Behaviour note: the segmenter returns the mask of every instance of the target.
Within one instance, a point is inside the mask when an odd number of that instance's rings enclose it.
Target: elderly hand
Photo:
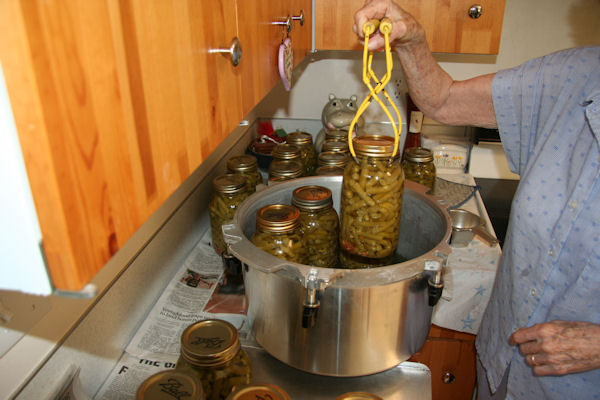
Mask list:
[[[399,46],[410,43],[414,41],[421,42],[425,42],[425,36],[424,31],[418,22],[409,14],[396,4],[390,0],[367,0],[364,6],[356,12],[354,18],[355,20],[354,31],[360,39],[364,38],[363,26],[369,19],[381,19],[385,17],[389,18],[392,22],[392,31],[390,35],[390,41],[392,46]],[[377,50],[383,48],[384,44],[383,36],[377,31],[373,36],[369,38],[369,50]]]
[[[510,338],[511,343],[519,346],[521,352],[525,357],[526,363],[533,367],[533,372],[537,375],[561,375],[585,371],[600,368],[600,325],[584,322],[557,321],[559,320],[519,329],[512,334]]]

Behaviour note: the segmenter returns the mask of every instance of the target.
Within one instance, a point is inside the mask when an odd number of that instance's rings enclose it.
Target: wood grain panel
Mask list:
[[[477,19],[473,19],[468,16],[467,11],[474,2],[465,0],[403,0],[398,3],[418,20],[425,30],[430,48],[433,52],[452,53],[498,54],[505,4],[505,0],[484,0],[475,2],[483,6],[483,15]],[[332,49],[347,50],[360,50],[361,46],[353,32],[354,14],[364,4],[364,0],[316,0],[315,21],[316,48],[320,50]]]
[[[237,125],[242,117],[241,74],[225,56],[208,53],[209,48],[227,48],[237,33],[235,0],[195,1],[92,0],[83,2],[76,0],[19,1],[9,0],[1,3],[3,38],[1,42],[2,63],[39,219],[51,277],[56,288],[77,290],[87,283],[141,225]]]

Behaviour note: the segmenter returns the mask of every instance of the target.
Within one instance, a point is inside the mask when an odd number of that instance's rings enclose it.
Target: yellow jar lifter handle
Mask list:
[[[360,117],[370,105],[373,99],[377,101],[392,124],[395,140],[394,148],[392,157],[395,157],[398,151],[401,131],[401,116],[395,104],[384,88],[390,80],[393,67],[393,62],[389,37],[392,30],[392,24],[391,20],[385,17],[381,21],[374,19],[370,20],[363,25],[363,30],[365,37],[364,41],[363,60],[363,81],[370,91],[359,107],[351,123],[348,135],[349,149],[353,157],[356,157],[352,141],[352,137],[355,126]],[[378,30],[383,34],[385,44],[386,72],[382,79],[378,79],[372,68],[373,53],[368,51],[369,36]],[[397,125],[389,110],[384,103],[377,95],[382,92],[394,110],[398,120]],[[371,83],[371,79],[376,83],[375,88]]]

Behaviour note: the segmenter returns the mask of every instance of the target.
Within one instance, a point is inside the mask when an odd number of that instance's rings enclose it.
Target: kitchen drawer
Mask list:
[[[476,379],[476,364],[475,335],[455,331],[432,325],[428,338],[422,348],[411,357],[409,361],[419,362],[428,366],[431,370],[432,400],[458,400],[471,399]]]

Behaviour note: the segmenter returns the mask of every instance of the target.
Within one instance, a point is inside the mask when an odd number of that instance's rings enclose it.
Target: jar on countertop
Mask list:
[[[256,220],[256,229],[251,238],[251,242],[259,248],[279,258],[303,264],[307,264],[307,251],[306,242],[300,229],[300,212],[298,208],[292,205],[278,204],[264,206],[257,211]]]
[[[433,159],[433,152],[429,149],[421,147],[412,147],[406,149],[402,165],[406,179],[413,181],[428,187],[432,194],[434,189],[436,174],[436,168]]]
[[[318,166],[336,166],[340,167],[345,168],[346,164],[349,162],[350,158],[349,154],[341,152],[326,151],[320,153],[318,157]]]
[[[349,149],[348,142],[346,141],[332,140],[328,140],[323,143],[322,148],[322,152],[332,151],[335,152],[340,152],[348,154],[349,153]]]
[[[287,143],[283,143],[277,145],[273,151],[272,155],[273,157],[273,161],[295,161],[300,163],[302,167],[302,176],[305,176],[306,170],[306,166],[303,161],[302,157],[302,153],[299,147],[295,145]]]
[[[313,143],[313,138],[311,134],[306,132],[297,131],[288,134],[286,137],[286,143],[297,146],[301,152],[301,159],[305,169],[305,176],[312,176],[317,166],[317,158],[315,149]]]
[[[245,177],[248,183],[248,190],[250,194],[255,193],[257,185],[258,185],[263,183],[263,179],[258,169],[258,163],[257,158],[251,155],[242,155],[238,156],[235,156],[227,160],[227,168],[230,173],[236,173]]]
[[[244,385],[239,387],[228,396],[226,400],[262,400],[260,399],[269,400],[291,400],[288,394],[283,389],[276,385],[264,383],[254,383],[252,384]]]
[[[217,319],[206,319],[192,324],[185,329],[181,336],[181,353],[175,368],[195,373],[200,381],[207,400],[224,400],[238,386],[249,383],[251,378],[251,368],[248,356],[241,346],[236,328],[229,322]]]
[[[187,400],[205,400],[202,384],[196,374],[186,370],[178,369],[166,370],[153,374],[141,383],[137,390],[135,400],[170,400],[184,398]]]
[[[226,174],[216,177],[213,181],[213,194],[209,204],[209,211],[211,227],[212,241],[213,247],[220,256],[228,249],[223,238],[222,225],[232,220],[235,213],[240,204],[249,196],[248,185],[245,177],[238,174]]]
[[[379,135],[366,135],[353,138],[353,145],[356,155],[356,159],[349,162],[345,168],[342,185],[340,220],[340,244],[342,249],[349,253],[363,257],[379,259],[387,257],[394,253],[397,246],[400,227],[404,186],[404,173],[398,157],[392,157],[395,147],[394,137]]]
[[[268,183],[271,184],[292,179],[298,178],[303,176],[303,168],[302,164],[298,161],[294,160],[273,160],[269,167],[269,174]]]
[[[305,239],[308,252],[308,258],[307,263],[312,266],[330,268],[336,268],[338,264],[339,219],[337,213],[333,207],[332,193],[330,189],[320,186],[312,185],[310,186],[303,186],[294,190],[292,194],[292,204],[300,210],[300,227]]]
[[[316,169],[315,174],[318,176],[343,176],[344,171],[344,167],[334,166],[321,166]]]
[[[331,140],[334,141],[340,141],[347,142],[348,140],[348,131],[341,130],[337,129],[332,129],[334,130],[329,130],[325,132],[325,141]]]

